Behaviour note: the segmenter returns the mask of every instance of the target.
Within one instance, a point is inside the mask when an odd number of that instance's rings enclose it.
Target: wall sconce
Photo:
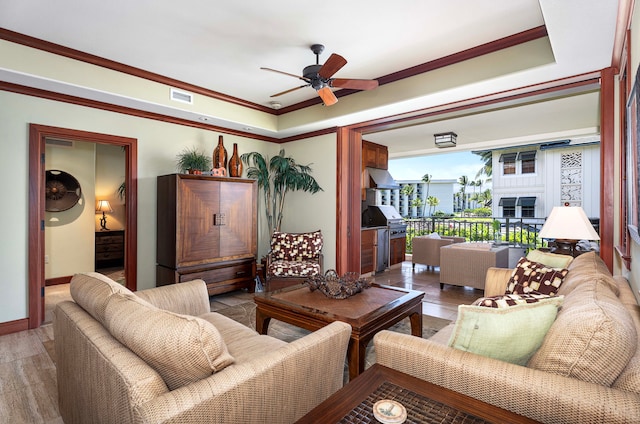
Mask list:
[[[451,147],[456,147],[457,134],[453,132],[434,134],[435,143],[436,147],[440,148]]]
[[[576,244],[581,240],[600,240],[599,236],[581,207],[554,207],[545,222],[539,233],[539,237],[555,239],[556,248],[551,252],[573,256],[577,256]]]
[[[96,209],[96,213],[102,212],[102,218],[100,219],[101,231],[109,231],[109,230],[106,226],[106,217],[105,212],[107,212],[112,213],[113,211],[108,200],[99,200],[97,203]]]

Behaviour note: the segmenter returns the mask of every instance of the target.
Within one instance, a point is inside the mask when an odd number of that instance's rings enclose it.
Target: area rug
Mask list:
[[[256,306],[254,302],[248,302],[215,311],[226,316],[242,324],[255,330],[255,314]],[[268,334],[283,341],[290,342],[309,334],[310,332],[295,326],[273,319],[272,319],[268,328]],[[429,338],[441,329],[448,325],[451,321],[427,315],[422,315],[423,323],[423,338]],[[407,334],[410,334],[410,322],[409,317],[389,328],[389,330]],[[367,348],[365,369],[375,363],[375,353],[373,342],[370,342]]]

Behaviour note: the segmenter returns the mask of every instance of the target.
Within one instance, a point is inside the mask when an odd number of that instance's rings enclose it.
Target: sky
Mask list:
[[[475,179],[477,173],[484,164],[479,155],[468,152],[451,153],[434,155],[411,158],[395,159],[390,158],[388,164],[389,168],[388,171],[395,180],[421,180],[423,175],[430,174],[433,180],[453,179],[458,180],[460,176],[465,175],[471,180]]]

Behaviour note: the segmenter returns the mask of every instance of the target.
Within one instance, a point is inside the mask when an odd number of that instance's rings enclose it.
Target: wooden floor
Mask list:
[[[64,423],[59,416],[57,405],[57,392],[53,345],[53,329],[50,323],[36,329],[0,336],[0,423]],[[482,291],[463,287],[446,286],[440,291],[438,270],[434,271],[419,265],[413,270],[409,261],[390,270],[371,277],[376,283],[396,286],[425,292],[425,298],[423,302],[423,313],[451,320],[455,320],[458,304],[468,304],[482,295]],[[252,300],[252,294],[245,292],[235,292],[211,297],[211,310],[213,311]],[[48,291],[46,295],[47,308],[54,308],[55,302],[68,298],[68,284]]]

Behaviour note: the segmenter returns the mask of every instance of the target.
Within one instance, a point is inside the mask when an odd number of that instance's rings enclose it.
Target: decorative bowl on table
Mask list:
[[[311,291],[317,290],[321,292],[327,297],[337,299],[345,299],[371,286],[371,282],[364,278],[360,278],[359,274],[355,272],[346,272],[343,276],[339,276],[335,270],[331,269],[326,272],[325,275],[319,275],[313,276],[304,281],[309,285]]]

